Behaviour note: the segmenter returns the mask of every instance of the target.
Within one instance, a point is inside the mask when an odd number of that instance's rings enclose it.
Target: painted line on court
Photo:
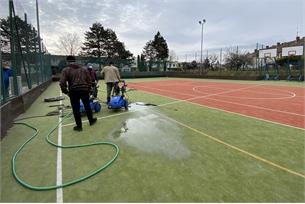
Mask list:
[[[260,84],[252,86],[249,86],[238,89],[232,90],[227,91],[219,93],[211,94],[203,96],[191,97],[193,98],[185,99],[178,99],[172,98],[170,99],[174,99],[174,101],[158,105],[159,106],[153,106],[148,108],[150,108],[159,107],[173,104],[178,103],[184,102],[197,99],[203,98],[211,96],[213,96],[225,93],[229,93],[246,89],[254,87],[261,86]],[[142,110],[139,110],[135,111],[130,111],[121,113],[115,115],[121,115],[134,112],[140,111]],[[75,123],[70,123],[62,126],[63,127],[70,126],[74,124]],[[112,117],[114,116],[112,115],[108,116],[107,116],[97,119],[102,119]],[[85,120],[81,122],[88,122],[88,120]],[[155,94],[161,96],[163,95]],[[148,93],[150,93],[149,91]],[[168,98],[170,98],[169,96]]]
[[[276,112],[287,114],[299,116],[305,117],[305,115],[304,114],[300,114],[291,112],[278,110],[276,109],[272,109],[264,107],[241,103],[228,101],[224,100],[211,98],[207,98],[207,100],[211,100],[223,102],[232,104],[245,106],[250,107],[266,110]],[[194,91],[199,93],[207,93],[207,92],[195,90],[197,91],[195,91],[194,87],[193,89]],[[281,98],[265,98],[268,99],[283,99]],[[223,97],[230,97],[228,96],[220,96]],[[234,98],[240,98],[238,97],[231,97]],[[264,98],[258,98],[261,99],[266,99]],[[294,95],[293,97],[295,97],[295,92]],[[291,93],[293,93],[292,91]]]
[[[300,130],[304,131],[305,129],[305,128],[298,127],[286,124],[273,121],[256,117],[234,112],[218,108],[208,106],[193,102],[189,101],[187,102],[195,105],[200,106],[201,106],[206,108],[215,110],[225,112],[236,115],[245,117],[262,121],[270,123],[277,125],[283,126]],[[174,100],[177,100],[176,98],[168,97],[170,96],[165,96],[160,94],[154,93],[148,91],[140,90],[141,91],[150,94],[160,96]],[[162,106],[162,103],[161,105],[158,106]],[[179,98],[178,100],[179,101]]]
[[[149,89],[152,89],[164,92],[173,93],[181,95],[189,96],[194,97],[196,97],[196,95],[192,94],[183,93],[176,91],[167,90],[156,88],[143,86],[141,85],[135,85],[137,86]]]
[[[174,103],[187,102],[192,104],[210,109],[211,109],[228,113],[236,115],[253,119],[270,123],[277,125],[283,126],[287,127],[304,131],[305,129],[305,128],[298,127],[282,123],[269,120],[256,117],[243,114],[230,111],[218,108],[212,107],[197,103],[189,101],[195,99],[193,98],[182,100],[175,98],[159,94],[150,92],[148,91],[140,90],[138,91],[144,92],[148,94],[159,96],[173,100],[175,101],[166,103],[156,106],[148,107],[147,109],[169,105]],[[118,116],[135,112],[139,111],[143,111],[141,110],[135,110],[137,111],[132,111],[124,112],[107,116],[97,118],[98,120],[102,119],[107,118]],[[66,127],[69,126],[76,124],[74,123],[67,123],[69,124],[62,125],[62,127]],[[88,122],[88,120],[84,120],[81,122]],[[263,85],[265,84],[261,84],[259,85]]]
[[[244,150],[240,148],[225,142],[194,128],[185,124],[174,119],[159,113],[156,113],[171,120],[181,125],[210,139],[218,143],[226,146],[239,152],[249,156],[255,159],[272,166],[299,177],[301,177],[305,180],[305,175],[302,174],[275,163],[273,162],[251,153]],[[100,119],[106,118],[113,117],[134,112],[140,111],[142,110],[136,110],[138,111],[133,111],[125,112],[113,115],[111,115],[99,118]],[[168,102],[170,103],[166,103],[159,105],[160,106],[164,106],[170,104],[172,104],[172,102]],[[187,102],[187,100],[179,100],[177,101],[173,101],[176,102]],[[305,129],[294,127],[295,126],[290,126],[290,127],[303,130]],[[73,124],[75,123],[73,123],[64,125],[62,126],[68,126]],[[162,95],[152,93],[148,92],[150,94],[152,94],[162,96]],[[156,107],[148,107],[147,109],[158,107],[158,106],[154,106]],[[190,102],[193,104],[198,105],[202,105],[196,103]],[[286,126],[288,126],[280,123],[276,123],[277,124]],[[269,121],[267,119],[267,122],[275,123],[275,122]],[[243,116],[250,117],[245,115],[239,114],[237,114]],[[231,112],[230,113],[236,114],[238,113]],[[257,118],[249,116],[253,118],[258,119]],[[220,109],[219,109],[221,111],[225,111]],[[228,112],[230,111],[226,111],[224,112]],[[262,120],[264,119],[260,119],[258,120]],[[169,98],[171,97],[166,97]]]
[[[279,97],[275,98],[269,98],[263,97],[265,98],[251,97],[244,97],[226,96],[223,97],[227,97],[243,99],[284,99],[297,97],[295,93],[287,90],[284,90],[290,94],[290,96],[285,95],[281,94],[267,93],[268,95],[277,96]],[[215,87],[220,85],[216,84],[202,85],[198,85],[194,86],[194,84],[187,83],[183,83],[183,86],[192,86],[193,91],[200,93],[203,91],[201,91],[197,90],[197,87],[205,87],[213,89],[222,90],[234,90],[231,88],[225,88]],[[175,86],[181,86],[181,84],[175,84],[171,85],[169,84],[165,84],[167,85],[162,85],[162,87]],[[249,90],[246,92],[251,93],[261,94],[264,92],[254,91]],[[280,91],[282,91],[274,88],[264,88],[266,89]],[[183,93],[178,92],[177,93],[181,94]],[[184,95],[188,95],[190,94],[182,94]],[[152,88],[150,87],[145,87],[148,88]],[[242,84],[240,85],[244,85],[246,84]],[[202,92],[204,93],[206,93],[206,92]],[[219,84],[222,85],[224,84]],[[235,85],[237,85],[236,83]],[[263,85],[265,85],[264,83]],[[160,90],[162,90],[161,88]],[[163,91],[165,91],[164,89]]]
[[[62,185],[62,148],[57,147],[57,168],[56,174],[57,176],[56,181],[56,185]],[[61,114],[62,116],[62,110],[58,111],[60,112],[58,120],[59,124],[58,129],[58,142],[57,142],[60,147],[62,144],[62,119]],[[63,203],[63,192],[62,188],[57,188],[56,191],[56,202],[59,203]],[[62,96],[62,92],[60,90],[60,96]],[[60,100],[60,105],[62,105],[62,100]]]
[[[278,110],[274,109],[267,108],[258,106],[245,104],[234,102],[232,102],[224,100],[217,99],[211,98],[207,98],[207,100],[211,100],[218,101],[226,103],[230,103],[231,104],[244,106],[249,107],[265,110],[281,113],[292,115],[298,116],[305,117],[305,115],[304,114],[300,114],[291,112]]]
[[[206,137],[216,142],[226,146],[239,152],[247,155],[255,159],[265,163],[282,170],[287,172],[296,176],[303,177],[301,178],[305,179],[305,175],[292,170],[288,168],[278,164],[251,153],[247,151],[235,146],[214,137],[208,134],[194,128],[188,125],[176,120],[172,118],[154,111],[155,113],[160,115],[182,126],[189,129]]]
[[[236,89],[233,89],[225,91],[219,93],[215,93],[202,96],[198,96],[187,99],[174,99],[177,100],[168,104],[171,104],[181,102],[194,100],[196,99],[207,98],[205,97],[215,96],[223,94],[231,93],[239,91],[244,90],[251,88],[258,87],[258,86],[262,86],[262,84],[257,84],[255,85],[249,86]],[[155,88],[151,88],[151,89],[162,90],[162,89]],[[144,86],[143,86],[139,86],[141,87],[148,88]],[[166,91],[169,92],[171,91]]]
[[[136,110],[134,111],[128,111],[116,114],[105,116],[97,118],[98,120],[102,119],[109,118],[113,117],[127,114],[139,111],[142,111],[140,110]],[[61,126],[64,127],[70,126],[76,124],[74,123],[69,123]],[[87,120],[82,120],[82,122],[90,122]]]
[[[286,94],[286,96],[277,94],[272,94],[266,93],[270,95],[283,96],[281,97],[250,97],[234,96],[229,96],[223,95],[222,97],[236,98],[239,99],[252,99],[257,100],[261,99],[266,100],[273,100],[288,99],[293,98],[297,95],[293,92],[287,91],[287,92],[292,95],[287,96]],[[205,86],[196,86],[191,89],[195,92],[200,93],[206,93],[201,91],[200,91],[195,88],[200,87],[207,87]],[[261,94],[263,92],[252,91],[248,91],[248,92]]]
[[[264,97],[257,98],[259,97],[241,97],[229,96],[223,95],[222,97],[236,98],[241,99],[256,99],[254,100],[263,99],[269,99],[267,100],[274,99],[288,99],[296,97],[296,95],[294,92],[288,91],[287,92],[291,95],[287,96],[288,95],[272,94],[268,93],[269,95],[280,96],[282,97],[274,97],[270,98]],[[199,86],[194,86],[192,87],[192,91],[198,93],[206,93],[208,92],[203,92],[196,89],[196,88],[200,87],[204,87],[221,90],[230,91],[234,91],[238,89],[222,88],[212,87],[216,85],[197,85]],[[137,86],[142,87],[148,89],[158,90],[159,91],[171,93],[175,93],[181,95],[196,97],[194,96],[196,95],[192,94],[183,93],[176,91],[166,90],[158,88],[151,87],[147,87],[142,85],[134,85]],[[257,93],[261,94],[263,92],[251,91],[247,91],[253,93]],[[266,88],[266,89],[277,90],[277,89]],[[171,86],[169,85],[162,85],[165,86]],[[259,85],[263,85],[265,84],[261,84]],[[216,92],[215,94],[217,94]]]
[[[283,94],[267,93],[260,91],[253,91],[249,90],[247,91],[248,93],[263,94],[261,93],[275,96],[279,96],[281,98],[265,98],[267,97],[262,98],[240,97],[236,96],[238,97],[230,96],[231,97],[237,98],[254,99],[280,99],[291,98],[296,97],[296,96],[295,92],[290,91],[286,90],[280,90],[275,88],[267,88],[267,87],[263,89],[265,89],[274,91],[274,90],[282,92]],[[200,93],[202,91],[197,90],[198,87],[208,87],[213,89],[228,90],[228,88],[224,88],[214,87],[217,85],[198,85],[193,87],[193,91]],[[286,95],[287,91],[290,95],[288,96]],[[283,91],[284,91],[286,92],[284,94]],[[262,85],[264,85],[263,83]]]

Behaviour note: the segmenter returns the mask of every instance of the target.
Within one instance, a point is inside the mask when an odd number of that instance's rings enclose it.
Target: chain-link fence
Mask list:
[[[51,59],[40,37],[39,30],[28,18],[28,14],[24,8],[23,4],[27,2],[21,1],[17,1],[9,0],[2,3],[5,5],[1,5],[1,11],[7,11],[1,13],[1,53],[0,57],[1,65],[1,104],[7,101],[11,98],[22,94],[40,84],[51,79]],[[33,16],[35,11],[29,13]]]
[[[283,47],[300,46],[304,46],[304,38],[297,37],[295,40],[268,46],[257,43],[256,44],[222,47],[212,48],[203,50],[202,55],[200,51],[191,51],[181,52],[177,54],[173,54],[169,63],[168,70],[174,72],[198,74],[206,76],[251,76],[257,79],[285,79],[289,80],[294,79],[300,81],[304,79],[304,56],[298,56],[282,57],[281,52]],[[260,50],[269,49],[272,48],[278,50],[278,56],[272,58],[273,62],[271,63],[262,58],[259,57]],[[270,75],[278,77],[267,77]]]

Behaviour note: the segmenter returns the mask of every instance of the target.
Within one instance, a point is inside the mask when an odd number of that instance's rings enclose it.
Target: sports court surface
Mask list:
[[[110,141],[119,146],[120,150],[118,157],[112,164],[101,172],[82,182],[61,189],[45,191],[36,191],[25,188],[16,181],[12,174],[11,159],[19,147],[33,134],[33,130],[23,125],[14,125],[1,142],[1,202],[213,202],[305,202],[304,193],[305,170],[304,163],[304,130],[305,126],[304,93],[304,83],[289,82],[208,80],[198,79],[154,78],[150,79],[128,79],[128,95],[131,106],[129,111],[118,111],[108,110],[103,102],[101,112],[95,114],[99,119],[97,125],[91,126],[84,122],[82,132],[73,132],[74,119],[69,117],[63,120],[63,124],[50,135],[51,141],[65,145],[73,145],[103,141]],[[31,185],[40,186],[48,186],[64,183],[88,174],[111,160],[116,152],[112,146],[100,145],[78,148],[57,148],[47,143],[44,136],[61,121],[61,116],[31,118],[23,121],[39,129],[39,134],[25,146],[16,160],[16,172],[20,178]],[[44,103],[43,98],[60,95],[58,83],[53,83],[36,101],[22,117],[43,115],[56,109],[51,106],[62,102]],[[105,102],[105,83],[100,80],[99,98]],[[68,97],[62,103],[69,105]],[[65,109],[66,114],[72,110]]]

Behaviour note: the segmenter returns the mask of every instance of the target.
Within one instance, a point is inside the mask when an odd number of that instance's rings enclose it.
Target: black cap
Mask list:
[[[76,60],[74,56],[68,55],[70,56],[67,56],[66,60],[69,62],[75,62]]]

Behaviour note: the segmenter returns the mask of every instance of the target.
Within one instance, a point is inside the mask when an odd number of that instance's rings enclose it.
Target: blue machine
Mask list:
[[[101,104],[97,101],[99,100],[90,99],[90,107],[92,111],[96,112],[100,112],[101,110]],[[85,109],[83,104],[81,100],[80,103],[80,111],[81,113],[85,113]]]
[[[118,109],[125,108],[125,110],[128,110],[128,102],[125,98],[124,96],[118,95],[117,96],[113,96],[108,104],[108,108],[111,109]]]
[[[117,109],[125,108],[125,110],[128,110],[128,101],[126,95],[125,97],[126,89],[127,86],[124,80],[119,81],[121,82],[115,83],[113,90],[112,98],[111,98],[109,103],[108,104],[108,108],[110,109],[114,109],[119,110]]]

